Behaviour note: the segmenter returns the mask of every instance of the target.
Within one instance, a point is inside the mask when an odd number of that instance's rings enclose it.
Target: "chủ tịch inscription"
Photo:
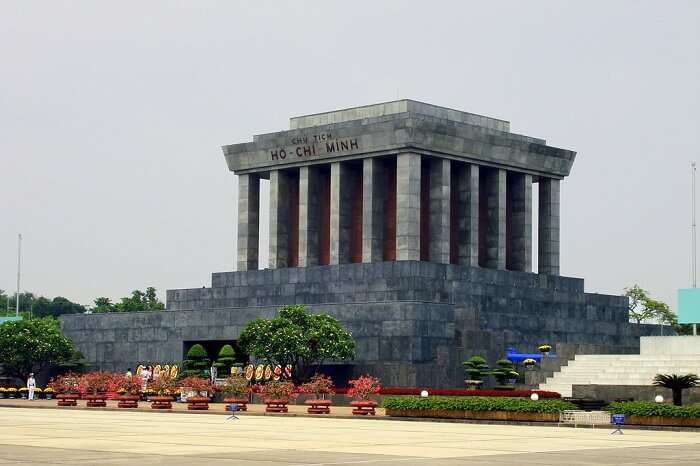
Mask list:
[[[359,144],[357,138],[333,139],[330,133],[316,135],[296,137],[291,140],[293,146],[270,150],[270,157],[272,161],[286,160],[288,157],[293,158],[299,158],[319,156],[344,152],[349,152],[359,149]]]

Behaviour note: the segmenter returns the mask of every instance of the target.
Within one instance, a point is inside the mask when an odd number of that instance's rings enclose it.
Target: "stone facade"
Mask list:
[[[157,313],[62,316],[62,327],[96,367],[122,370],[141,361],[181,362],[187,342],[237,340],[244,325],[255,317],[272,317],[283,304],[304,303],[312,312],[329,312],[352,332],[357,344],[357,358],[346,366],[348,376],[369,372],[380,376],[386,386],[461,387],[463,360],[478,353],[493,361],[504,356],[509,345],[527,352],[546,341],[566,352],[621,353],[638,351],[641,327],[628,323],[626,298],[584,293],[583,280],[559,277],[559,182],[570,173],[576,152],[548,146],[545,140],[511,133],[506,121],[409,100],[404,100],[293,118],[289,130],[254,136],[252,142],[223,146],[227,167],[239,177],[237,271],[212,274],[212,287],[167,291],[167,311]],[[260,178],[270,183],[269,269],[259,270]],[[532,189],[535,182],[539,192],[538,274],[532,273]]]
[[[639,334],[645,328],[628,322],[626,298],[583,293],[583,280],[578,279],[417,261],[362,263],[212,274],[212,287],[167,291],[168,310],[163,312],[129,314],[67,315],[62,317],[63,329],[97,367],[122,370],[140,361],[182,361],[185,342],[201,340],[236,340],[246,322],[256,317],[273,317],[280,306],[291,303],[305,304],[314,312],[326,312],[336,317],[352,332],[357,344],[357,357],[351,363],[350,374],[369,372],[379,375],[387,386],[459,387],[463,385],[462,361],[474,354],[484,354],[493,362],[504,355],[507,347],[513,346],[522,351],[534,351],[541,342],[551,342],[570,353],[631,353],[639,350]]]

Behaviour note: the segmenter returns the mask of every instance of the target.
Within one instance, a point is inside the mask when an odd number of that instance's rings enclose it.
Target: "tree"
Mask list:
[[[5,372],[9,375],[24,379],[31,372],[38,372],[52,364],[59,364],[71,358],[75,350],[72,340],[61,333],[58,321],[50,318],[12,321],[0,325],[0,358]]]
[[[700,378],[694,374],[681,375],[671,374],[657,374],[654,378],[653,385],[671,389],[673,398],[673,404],[680,407],[682,404],[682,391],[685,389],[697,386],[700,382]]]
[[[219,351],[217,360],[213,365],[219,370],[219,374],[229,376],[231,371],[231,367],[242,365],[236,362],[236,355],[233,347],[229,344],[225,344]]]
[[[638,324],[640,324],[644,321],[650,319],[652,316],[647,307],[648,300],[650,299],[647,291],[635,284],[632,288],[625,288],[625,296],[627,296],[629,300],[629,317]]]
[[[118,303],[112,303],[109,297],[100,297],[94,300],[95,306],[90,310],[94,313],[115,312],[133,312],[156,311],[165,309],[164,303],[158,300],[155,287],[148,287],[145,292],[140,290],[133,290],[131,296],[122,297]]]
[[[197,343],[192,346],[188,351],[186,355],[186,359],[182,362],[185,367],[184,375],[188,376],[202,376],[207,369],[209,368],[210,360],[206,351],[202,345]]]
[[[294,368],[292,376],[295,382],[306,381],[311,373],[316,373],[321,365],[326,361],[348,360],[354,357],[355,345],[351,333],[345,330],[335,318],[325,314],[309,314],[303,305],[289,305],[281,308],[277,318],[269,319],[256,319],[249,322],[242,331],[239,342],[243,350],[259,359],[284,367],[290,365]]]

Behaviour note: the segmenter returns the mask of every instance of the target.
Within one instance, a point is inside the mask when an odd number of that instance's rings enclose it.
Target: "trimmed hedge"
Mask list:
[[[675,406],[670,404],[658,403],[647,401],[634,401],[632,402],[615,402],[608,405],[605,410],[615,414],[620,414],[640,416],[659,416],[668,417],[691,418],[700,418],[700,405],[688,406]]]
[[[558,413],[562,411],[576,409],[575,405],[566,401],[555,399],[548,399],[533,401],[525,398],[511,397],[449,397],[439,396],[419,397],[411,396],[409,397],[391,397],[384,400],[383,406],[390,409],[407,410],[448,410],[471,411],[502,411],[532,413]]]
[[[558,392],[541,390],[478,390],[456,389],[439,389],[408,387],[382,387],[379,392],[379,395],[420,395],[422,390],[427,390],[431,396],[477,396],[500,397],[520,397],[529,398],[534,392],[541,398],[562,398]],[[344,394],[348,391],[346,387],[334,389],[337,394]]]

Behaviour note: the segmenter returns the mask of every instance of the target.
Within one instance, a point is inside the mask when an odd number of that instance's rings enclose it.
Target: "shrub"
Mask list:
[[[514,369],[513,363],[507,359],[499,359],[496,363],[499,367],[493,370],[492,373],[496,379],[498,383],[497,387],[502,388],[511,388],[514,386],[507,381],[517,378],[519,375]]]
[[[250,394],[251,388],[247,380],[244,376],[240,375],[232,375],[227,378],[225,384],[221,387],[221,391],[234,397],[246,397]]]
[[[604,409],[615,414],[620,414],[642,416],[658,416],[688,418],[700,418],[700,405],[690,406],[677,406],[669,404],[651,402],[649,401],[635,401],[631,402],[617,402],[611,403]]]
[[[182,362],[186,369],[184,372],[186,376],[196,376],[201,375],[209,368],[210,360],[204,347],[200,344],[194,344],[188,351],[186,355],[186,360]]]
[[[78,382],[81,393],[90,393],[94,394],[100,392],[108,392],[117,391],[120,375],[107,371],[100,371],[96,372],[92,372],[81,375]]]
[[[525,398],[509,397],[453,397],[431,396],[426,398],[413,396],[409,397],[394,397],[386,398],[383,404],[385,408],[405,410],[449,410],[472,411],[502,411],[536,413],[558,413],[562,411],[576,409],[574,404],[561,400],[551,399],[533,401]]]
[[[321,374],[317,374],[308,382],[301,385],[299,388],[300,393],[313,394],[318,398],[322,395],[327,394],[334,394],[334,387],[332,379]]]
[[[152,381],[146,391],[146,394],[165,395],[170,395],[175,391],[177,387],[175,381],[175,379],[165,374],[161,374],[158,378]]]
[[[224,374],[228,376],[231,372],[231,367],[241,366],[236,361],[236,356],[235,352],[233,348],[230,344],[225,344],[220,350],[218,354],[218,358],[214,364],[222,375]]]
[[[481,356],[473,356],[463,363],[465,367],[465,374],[468,380],[477,381],[482,381],[484,376],[488,375],[489,371],[488,365],[486,360]]]
[[[142,390],[143,384],[143,379],[138,375],[134,375],[130,377],[121,374],[117,380],[117,392],[130,395],[140,395]]]
[[[70,372],[51,379],[49,382],[48,386],[55,392],[59,394],[72,393],[79,393],[79,376],[74,373]]]
[[[368,400],[370,395],[379,393],[381,389],[380,379],[372,377],[368,375],[364,375],[349,381],[350,387],[347,392],[347,396],[351,397],[357,400]]]
[[[213,392],[214,388],[212,384],[206,379],[200,377],[194,376],[189,376],[182,379],[178,384],[181,389],[198,392]]]
[[[654,378],[653,385],[671,389],[673,398],[673,404],[677,406],[682,406],[682,393],[684,389],[695,387],[700,383],[700,379],[697,375],[693,374],[680,375],[674,374],[657,374]]]
[[[288,400],[294,397],[295,387],[293,383],[288,381],[271,381],[260,387],[260,392],[264,399],[271,399]]]
[[[540,352],[550,352],[552,348],[551,345],[547,344],[543,344],[537,347]]]

